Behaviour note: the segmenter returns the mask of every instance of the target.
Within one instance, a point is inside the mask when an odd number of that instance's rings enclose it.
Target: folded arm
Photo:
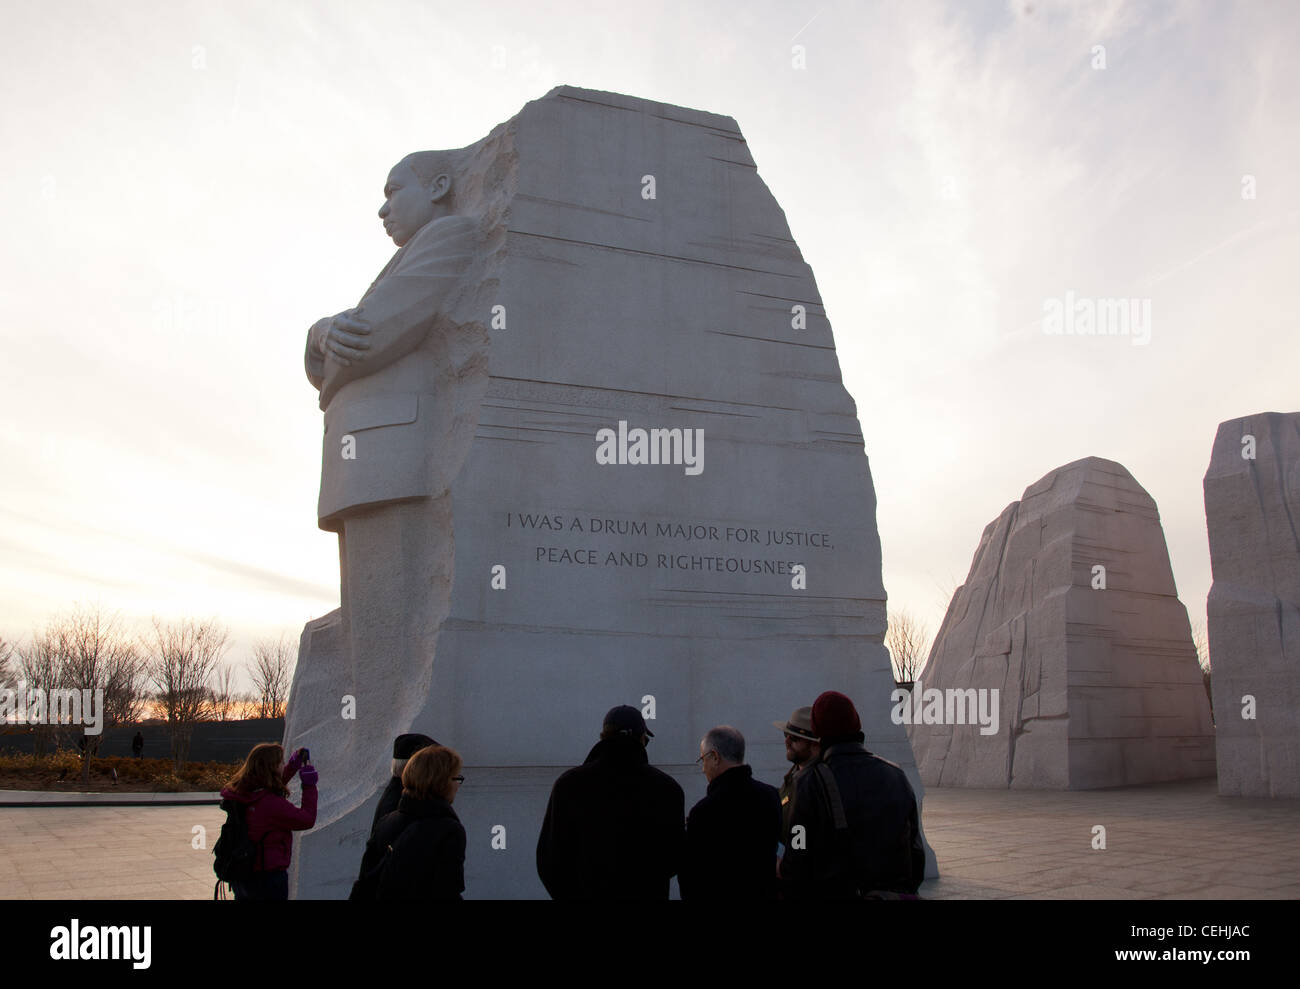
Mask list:
[[[419,348],[438,316],[446,312],[463,273],[471,259],[474,224],[466,218],[455,217],[435,222],[432,228],[421,231],[392,271],[378,279],[355,309],[317,323],[311,331],[324,341],[320,347],[321,404],[323,408],[342,385],[380,370]],[[331,345],[340,338],[341,317],[344,349]],[[323,322],[328,324],[324,330],[317,330]],[[308,377],[313,377],[309,359]]]

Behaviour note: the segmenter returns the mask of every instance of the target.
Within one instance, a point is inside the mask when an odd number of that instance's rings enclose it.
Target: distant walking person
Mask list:
[[[708,783],[707,795],[692,808],[686,824],[686,848],[678,881],[683,901],[763,901],[776,899],[776,854],[782,837],[780,799],[776,788],[753,779],[752,768],[744,763],[745,741],[739,730],[725,725],[712,728],[700,743],[700,761]]]
[[[671,878],[678,871],[684,834],[684,793],[675,780],[649,764],[646,747],[652,735],[637,708],[619,705],[606,714],[599,739],[582,765],[561,775],[554,784],[535,852],[538,874],[549,894],[556,900],[667,900]]]
[[[144,746],[144,739],[141,732],[137,731],[132,740],[132,753],[134,758],[138,759],[142,758],[142,754]]]
[[[784,733],[786,759],[793,764],[784,777],[779,791],[782,811],[782,843],[786,841],[789,832],[794,802],[795,788],[799,775],[820,756],[820,743],[811,728],[812,707],[802,707],[795,710],[786,722],[772,722]]]
[[[465,830],[451,806],[464,780],[461,756],[452,749],[434,745],[421,748],[408,759],[402,774],[402,789],[397,810],[381,819],[363,855],[360,878],[354,886],[350,899],[392,901],[459,901],[464,890],[464,861],[467,841]]]
[[[912,787],[900,767],[865,750],[860,720],[852,701],[840,692],[828,691],[819,696],[812,707],[811,730],[820,738],[821,756],[797,780],[789,844],[780,863],[784,898],[794,900],[836,900],[872,898],[874,894],[914,894],[924,876],[924,854],[920,839],[917,805]]]
[[[288,900],[288,868],[291,862],[292,831],[312,829],[316,820],[319,774],[306,760],[307,749],[299,749],[287,764],[283,764],[283,749],[279,744],[264,743],[254,746],[241,767],[221,791],[222,807],[229,814],[236,812],[236,804],[243,810],[249,839],[256,848],[251,875],[231,883],[237,900]],[[296,807],[287,798],[287,782],[299,774],[302,787],[302,807]]]

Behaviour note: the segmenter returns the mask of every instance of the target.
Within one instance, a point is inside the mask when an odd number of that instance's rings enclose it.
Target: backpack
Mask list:
[[[355,880],[348,898],[351,901],[375,901],[379,899],[379,891],[384,873],[392,857],[395,846],[412,822],[408,819],[386,847],[381,859],[369,869],[365,871]]]
[[[823,761],[818,760],[814,767],[816,777],[821,784],[821,791],[835,829],[835,839],[839,861],[845,863],[854,861],[850,846],[849,825],[838,786],[831,768]],[[864,890],[861,883],[853,881],[855,898],[870,900],[917,900],[921,898],[918,893],[902,893],[886,890]],[[924,852],[919,832],[913,828],[910,836],[909,851],[913,873],[918,877],[918,883],[924,876]]]
[[[214,888],[214,899],[223,898],[222,884],[246,881],[251,877],[258,863],[264,864],[264,850],[265,834],[255,843],[250,838],[247,821],[247,805],[238,800],[224,799],[219,806],[228,814],[213,849],[214,857],[213,868],[218,880]]]

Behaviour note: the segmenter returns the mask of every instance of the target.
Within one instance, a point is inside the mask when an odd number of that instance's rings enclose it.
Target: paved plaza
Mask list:
[[[923,825],[939,859],[942,876],[923,885],[922,896],[935,899],[1037,898],[1054,899],[1300,899],[1300,801],[1219,798],[1214,780],[1099,791],[1067,792],[931,789],[926,794]],[[213,892],[212,849],[225,814],[216,806],[7,807],[0,801],[0,899],[209,899]],[[1092,849],[1095,825],[1105,827],[1105,849]],[[195,849],[196,827],[202,827],[205,847]]]
[[[941,878],[925,882],[920,894],[933,899],[1300,899],[1300,800],[1219,798],[1215,780],[1116,789],[1066,792],[928,788],[924,802],[923,825],[939,859]],[[1093,849],[1093,827],[1105,827],[1105,849]]]

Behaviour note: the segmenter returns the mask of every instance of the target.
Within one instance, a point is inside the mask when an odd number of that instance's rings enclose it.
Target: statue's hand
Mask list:
[[[371,331],[370,325],[360,317],[358,309],[352,309],[338,314],[331,319],[325,335],[324,348],[326,356],[331,357],[344,366],[363,360],[370,345],[367,338]]]

